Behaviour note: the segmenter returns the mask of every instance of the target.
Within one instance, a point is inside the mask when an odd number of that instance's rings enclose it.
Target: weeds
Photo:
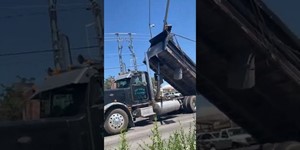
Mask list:
[[[143,143],[139,145],[140,149],[145,150],[196,150],[196,131],[195,133],[196,126],[195,128],[196,124],[195,117],[193,123],[194,124],[190,124],[189,131],[187,132],[183,130],[181,123],[180,124],[180,129],[173,132],[170,136],[168,140],[164,140],[161,135],[158,129],[158,124],[156,119],[156,117],[153,126],[152,130],[151,128],[152,135],[148,137],[152,140],[150,144],[148,144],[143,141]],[[121,140],[121,142],[118,150],[129,150],[130,148],[126,140],[126,135],[123,131],[120,136]]]
[[[129,147],[126,137],[126,131],[124,130],[122,130],[120,136],[120,141],[121,139],[118,150],[129,150],[130,148],[129,149],[130,145]]]

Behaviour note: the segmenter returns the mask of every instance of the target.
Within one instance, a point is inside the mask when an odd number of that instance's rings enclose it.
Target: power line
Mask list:
[[[197,42],[194,40],[181,35],[175,34],[173,32],[174,35],[182,38],[193,42]]]
[[[106,35],[116,35],[116,33],[117,33],[121,36],[122,35],[127,36],[128,34],[129,33],[131,33],[129,32],[127,33],[128,32],[119,32],[121,33],[118,32],[114,33],[103,33]],[[149,36],[149,34],[139,33],[132,33],[134,36]]]
[[[3,6],[3,4],[0,8],[1,9],[25,9],[40,8],[47,8],[50,6],[46,5],[18,5],[20,6],[15,5],[11,6]],[[80,6],[87,5],[87,3],[65,3],[59,4],[60,3],[56,4],[60,7],[76,6]]]
[[[120,67],[115,67],[105,68],[104,66],[104,70],[111,70],[116,69],[120,69]],[[139,64],[136,66],[144,66],[146,64]],[[127,66],[130,67],[135,67],[133,66]]]
[[[33,16],[44,15],[48,15],[48,12],[44,11],[40,12],[42,11],[38,12],[34,12],[26,14],[20,14],[12,15],[8,15],[0,17],[0,19],[6,19],[17,18],[24,17]],[[64,12],[79,11],[86,10],[86,8],[80,7],[81,8],[76,8],[62,9],[58,9],[59,12]]]
[[[11,56],[22,55],[31,54],[44,53],[53,52],[53,49],[46,49],[44,50],[35,50],[23,52],[18,52],[8,53],[4,53],[0,54],[0,57],[7,56]],[[89,46],[81,47],[69,48],[72,50],[80,50],[90,48],[94,48],[99,46],[95,45],[93,46]]]

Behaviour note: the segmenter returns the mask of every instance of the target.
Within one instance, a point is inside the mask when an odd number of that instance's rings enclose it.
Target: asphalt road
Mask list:
[[[168,138],[175,130],[179,130],[181,126],[185,131],[189,131],[189,126],[194,124],[193,123],[195,117],[195,113],[191,114],[175,114],[166,116],[162,118],[162,126],[158,121],[159,130],[161,134],[163,139],[168,139]],[[131,128],[126,134],[126,137],[131,149],[140,149],[139,143],[143,145],[144,142],[149,144],[153,141],[150,140],[149,136],[152,135],[151,129],[153,128],[153,124],[150,123],[146,120],[142,120],[138,122],[137,122],[135,127]],[[114,150],[118,148],[120,139],[120,135],[114,135],[110,136],[106,136],[105,139],[105,150]]]

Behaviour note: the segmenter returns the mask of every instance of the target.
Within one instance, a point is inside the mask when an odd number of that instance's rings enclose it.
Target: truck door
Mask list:
[[[87,118],[89,126],[89,134],[91,143],[91,150],[98,150],[103,149],[104,143],[104,129],[103,125],[104,119],[104,109],[103,103],[104,105],[103,94],[104,96],[103,90],[104,92],[103,85],[103,77],[102,77],[98,74],[90,78],[90,80],[87,95],[87,103],[88,103],[86,111],[87,111]]]
[[[145,74],[137,74],[139,75],[134,75],[131,80],[132,97],[132,103],[135,104],[140,104],[148,102],[149,96],[149,91],[148,86],[146,80]]]

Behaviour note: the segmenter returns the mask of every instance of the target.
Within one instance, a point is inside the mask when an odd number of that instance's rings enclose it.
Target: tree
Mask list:
[[[23,96],[21,91],[17,91],[13,89],[10,87],[3,87],[5,92],[4,93],[2,99],[1,97],[0,114],[0,119],[3,120],[20,120],[22,117],[22,112],[24,105],[24,101],[22,100]]]
[[[22,118],[22,114],[25,106],[25,102],[24,89],[27,89],[25,87],[27,86],[27,88],[32,86],[33,85],[32,81],[35,79],[31,78],[29,79],[18,77],[17,77],[19,80],[19,82],[16,82],[16,83],[9,86],[3,85],[2,83],[1,87],[4,89],[1,95],[0,100],[0,120],[21,120]]]
[[[104,80],[104,89],[111,89],[114,79],[114,77],[112,76],[109,77]]]

